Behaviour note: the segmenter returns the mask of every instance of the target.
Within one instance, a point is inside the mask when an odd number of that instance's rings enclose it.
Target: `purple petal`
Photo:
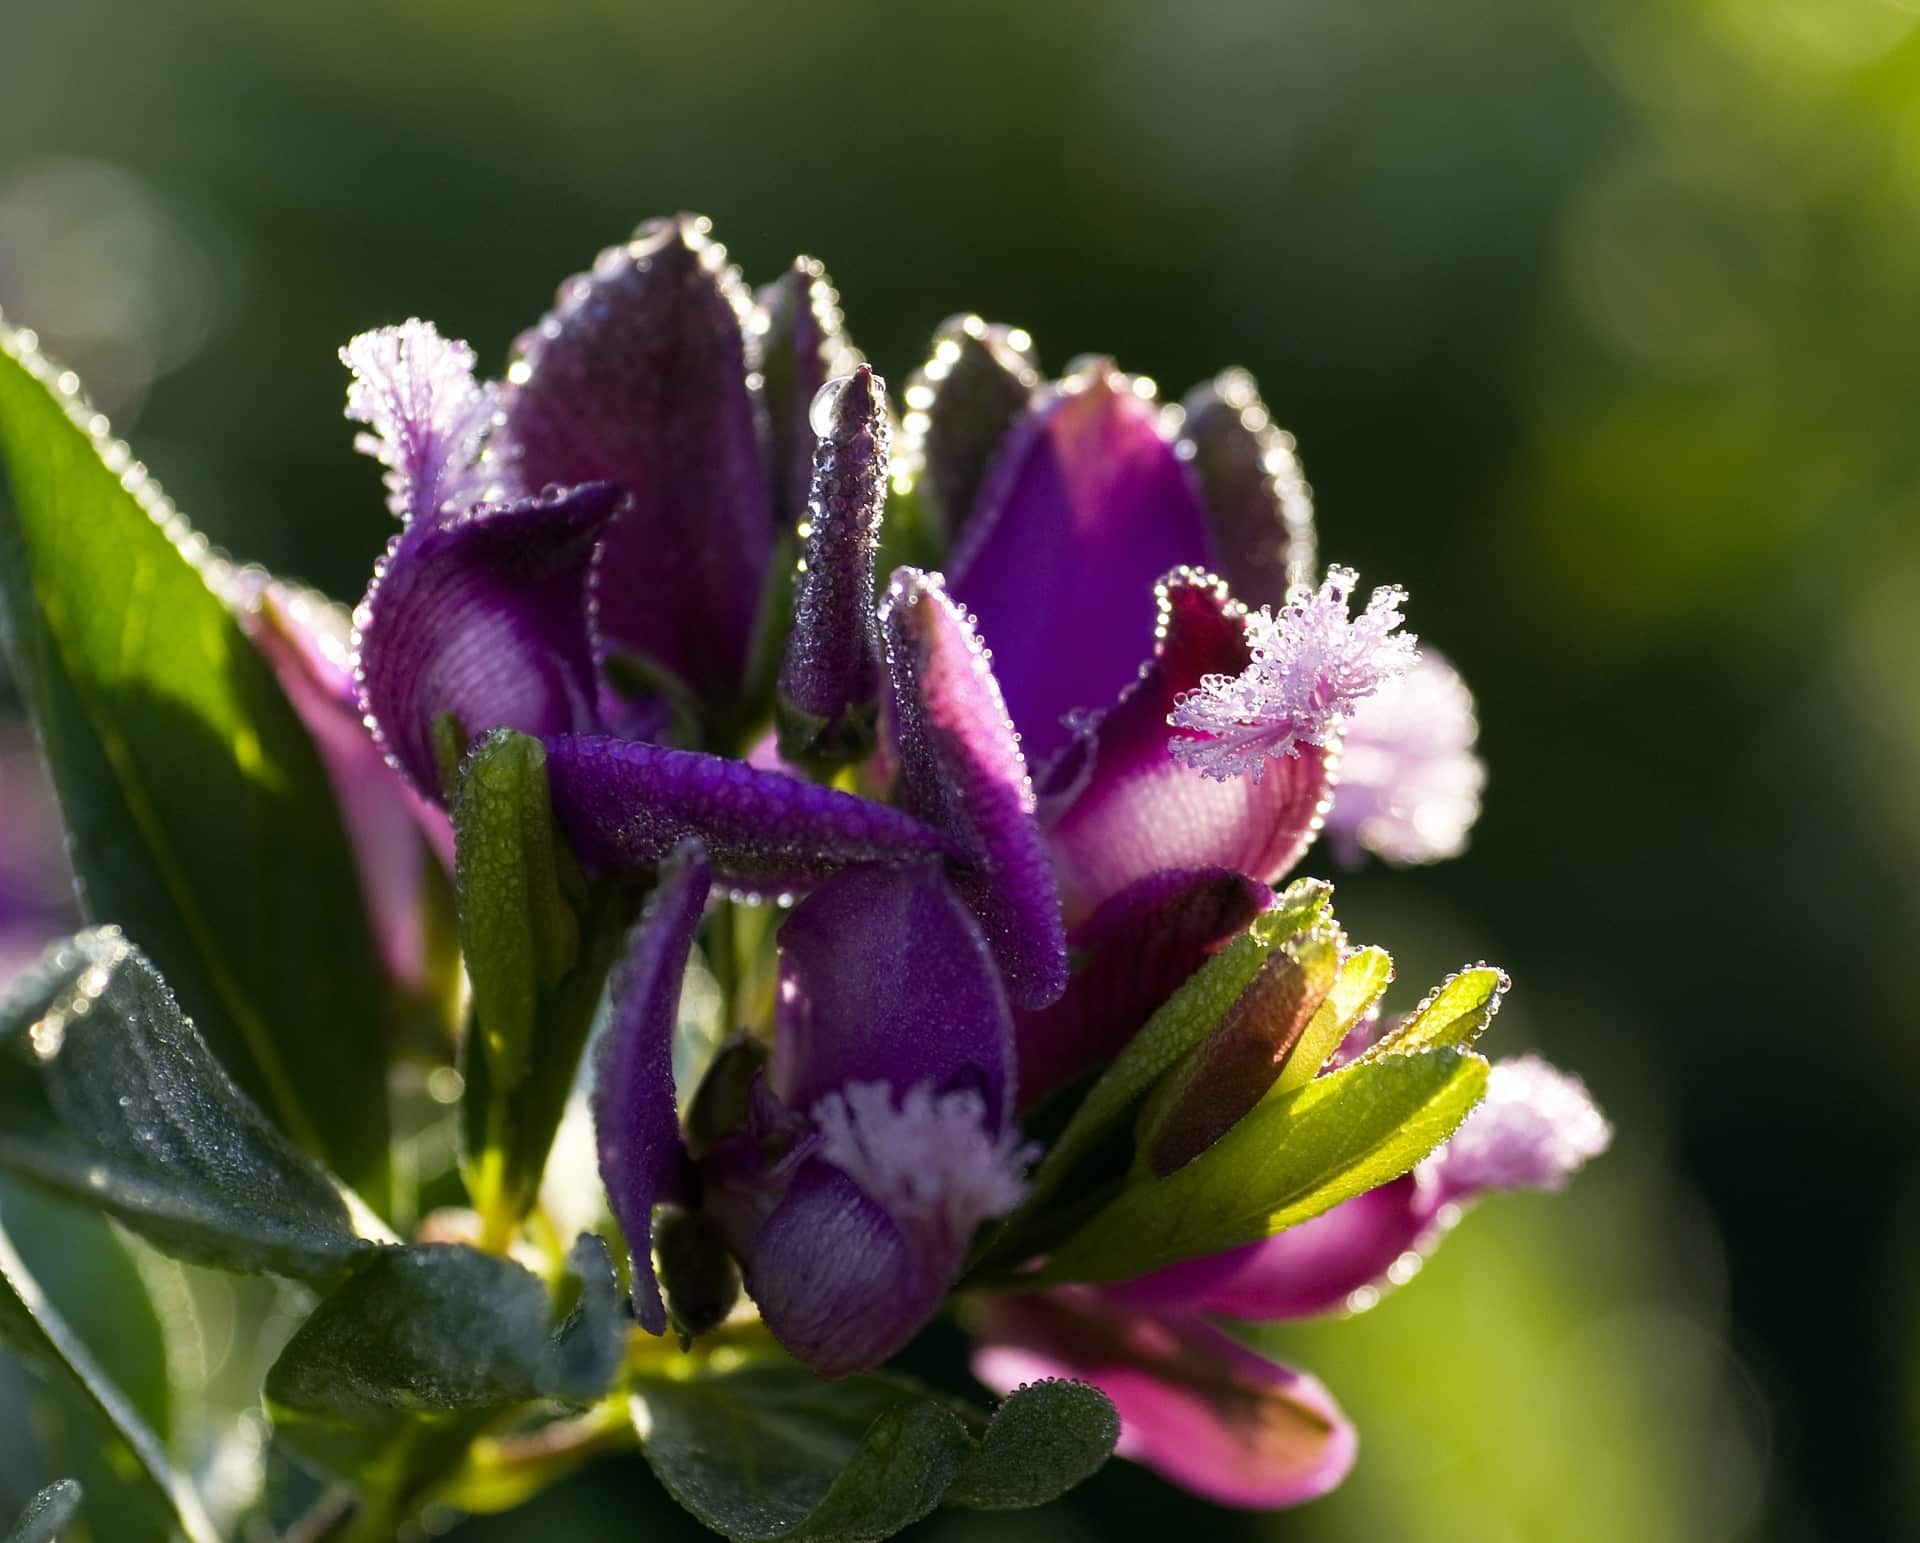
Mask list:
[[[906,867],[849,867],[797,906],[780,931],[780,999],[772,1075],[775,1090],[788,1105],[803,1111],[854,1082],[889,1083],[898,1093],[925,1083],[937,1093],[969,1088],[983,1098],[989,1126],[1003,1130],[1012,1112],[1013,1025],[998,971],[977,923],[952,890],[937,861]]]
[[[827,379],[850,373],[860,360],[845,336],[838,297],[820,261],[799,256],[779,279],[757,291],[751,348],[755,372],[760,375],[768,425],[776,524],[785,529],[801,520],[812,488],[815,434],[810,423],[810,406]]]
[[[242,623],[312,738],[326,770],[353,853],[371,927],[392,979],[410,990],[426,990],[431,947],[423,903],[431,864],[437,857],[449,872],[452,864],[452,828],[444,811],[422,799],[393,768],[364,724],[353,683],[350,659],[350,624],[344,612],[318,596],[278,582],[264,582],[240,613]]]
[[[939,578],[904,567],[895,573],[882,614],[890,677],[890,723],[899,772],[897,796],[904,809],[956,838],[971,860],[953,881],[980,918],[1017,1004],[1038,1009],[1057,999],[1066,985],[1066,947],[1060,907],[1046,848],[1035,820],[1035,800],[1025,760],[985,652],[968,618],[948,597]]]
[[[1485,1097],[1432,1162],[1433,1175],[1451,1199],[1467,1198],[1486,1191],[1528,1188],[1556,1191],[1563,1188],[1571,1174],[1609,1147],[1613,1130],[1579,1078],[1559,1071],[1541,1058],[1529,1055],[1497,1061],[1491,1070]]]
[[[420,794],[437,800],[441,794],[433,727],[438,716],[452,713],[467,741],[500,726],[539,736],[591,729],[595,723],[596,681],[586,622],[588,573],[596,542],[620,499],[616,489],[600,483],[490,507],[439,524],[415,523],[394,540],[356,617],[355,664],[362,707],[401,770]]]
[[[955,541],[968,524],[995,455],[1017,418],[1024,413],[1039,382],[1030,338],[1023,330],[988,324],[971,314],[951,317],[936,331],[932,355],[911,380],[905,399],[908,411],[902,423],[905,457],[920,468],[921,483],[931,522],[946,542]]]
[[[1196,476],[1218,546],[1221,568],[1236,597],[1251,607],[1283,605],[1290,585],[1312,583],[1315,569],[1315,541],[1311,493],[1302,474],[1292,436],[1275,427],[1250,375],[1238,369],[1226,372],[1187,395],[1178,449]]]
[[[648,225],[630,243],[603,253],[591,273],[564,284],[556,309],[519,343],[504,404],[505,459],[526,486],[605,480],[625,488],[632,500],[609,531],[595,583],[600,626],[610,646],[637,655],[708,698],[736,690],[745,672],[749,645],[776,533],[746,369],[741,317],[751,302],[702,222],[685,216]]]
[[[432,323],[417,319],[360,334],[340,350],[340,359],[355,376],[348,390],[347,417],[369,426],[356,440],[356,449],[375,457],[384,467],[390,510],[404,521],[438,519],[446,512],[458,513],[486,496],[488,477],[479,459],[482,443],[494,420],[498,388],[474,381],[474,351],[464,342],[442,337]]]
[[[782,753],[792,759],[818,758],[837,763],[861,759],[871,750],[879,686],[879,646],[874,604],[876,550],[888,490],[890,427],[884,383],[865,364],[821,393],[814,407],[818,438],[794,600],[794,617],[779,678]]]
[[[1292,868],[1316,834],[1329,793],[1328,755],[1313,745],[1269,763],[1262,778],[1214,779],[1177,761],[1168,749],[1175,732],[1166,721],[1179,700],[1208,674],[1235,675],[1249,663],[1244,612],[1213,576],[1184,569],[1168,576],[1158,590],[1159,638],[1149,665],[1109,711],[1083,730],[1077,743],[1049,768],[1043,780],[1049,839],[1063,902],[1070,921],[1087,915],[1109,898],[1149,875],[1168,869],[1225,868],[1270,884]]]
[[[1087,1290],[1070,1290],[993,1298],[982,1314],[985,1342],[972,1359],[974,1374],[998,1393],[1048,1377],[1076,1378],[1097,1385],[1116,1405],[1123,1428],[1117,1451],[1188,1490],[1224,1505],[1261,1509],[1295,1505],[1327,1493],[1347,1476],[1357,1452],[1357,1433],[1320,1382],[1242,1346],[1194,1314],[1139,1314]]]
[[[1029,1108],[1070,1079],[1117,1054],[1162,1003],[1203,963],[1219,944],[1244,928],[1273,898],[1266,886],[1225,869],[1156,872],[1109,899],[1067,939],[1078,961],[1062,998],[1046,1010],[1016,1013],[1021,1105]]]
[[[564,734],[548,742],[548,772],[555,810],[579,858],[592,866],[616,870],[649,870],[689,835],[701,839],[722,882],[762,897],[805,889],[851,863],[910,863],[931,855],[958,855],[951,840],[900,810],[738,760],[602,736]]]
[[[652,1209],[687,1163],[675,1100],[672,1046],[683,976],[710,887],[709,865],[696,843],[687,843],[661,869],[660,882],[631,933],[609,987],[611,1014],[598,1049],[592,1103],[600,1171],[613,1213],[627,1239],[631,1253],[636,1316],[642,1328],[655,1335],[664,1334],[668,1318],[652,1265]]]
[[[1006,699],[1031,755],[1043,759],[1067,742],[1066,715],[1105,704],[1133,678],[1152,645],[1152,619],[1143,601],[1161,575],[1180,564],[1212,564],[1214,543],[1192,482],[1160,427],[1159,411],[1124,377],[1101,365],[1069,379],[1034,407],[1009,433],[950,567],[953,593],[978,616],[980,631],[994,650]]]
[[[744,1282],[770,1330],[788,1350],[823,1376],[840,1376],[871,1368],[906,1345],[937,1309],[951,1281],[951,1273],[926,1269],[906,1234],[876,1201],[840,1169],[818,1159],[806,1162],[760,1230],[743,1268]]]

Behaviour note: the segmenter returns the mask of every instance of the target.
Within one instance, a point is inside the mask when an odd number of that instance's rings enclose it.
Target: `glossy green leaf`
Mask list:
[[[1000,1405],[974,1453],[962,1468],[944,1497],[947,1505],[986,1510],[1020,1509],[1049,1503],[1093,1475],[1109,1458],[1120,1433],[1118,1412],[1104,1393],[1086,1383],[1050,1379],[1020,1387]]]
[[[387,1121],[382,1029],[387,999],[349,846],[316,748],[271,672],[213,588],[199,543],[124,454],[91,432],[84,403],[64,395],[27,337],[0,325],[0,450],[12,503],[0,497],[0,616],[14,676],[36,723],[71,837],[69,846],[89,918],[121,924],[154,958],[224,1066],[286,1132],[379,1206],[387,1183]]]
[[[1034,1284],[1123,1279],[1270,1236],[1409,1170],[1450,1135],[1484,1092],[1488,1064],[1478,1056],[1447,1047],[1354,1063],[1278,1098],[1266,1100],[1191,1163],[1163,1178],[1137,1177],[1054,1253]]]
[[[148,960],[113,927],[86,931],[56,948],[0,1002],[0,1168],[85,1204],[105,1210],[168,1252],[236,1271],[270,1271],[318,1283],[337,1278],[368,1244],[355,1233],[337,1186],[265,1118],[223,1071]]]
[[[84,1496],[82,1486],[74,1479],[63,1479],[42,1489],[20,1514],[0,1543],[56,1543],[78,1515]]]
[[[700,1521],[737,1543],[789,1539],[811,1543],[871,1543],[891,1536],[932,1512],[972,1454],[973,1445],[960,1416],[903,1379],[873,1374],[826,1382],[793,1363],[782,1362],[682,1380],[650,1378],[635,1386],[634,1416],[648,1461],[667,1490]]]
[[[1472,1045],[1497,1013],[1511,982],[1507,974],[1496,967],[1479,965],[1457,972],[1437,987],[1401,1025],[1366,1052],[1369,1058],[1448,1045],[1465,1049]]]
[[[170,1467],[160,1441],[52,1304],[24,1263],[4,1228],[0,1228],[0,1340],[15,1350],[58,1393],[86,1412],[99,1440],[120,1452],[121,1465],[138,1486],[148,1512],[158,1521],[182,1534],[191,1543],[213,1543],[217,1535],[196,1494]]]
[[[1380,999],[1393,978],[1393,960],[1382,948],[1368,947],[1356,951],[1344,961],[1330,991],[1298,1041],[1270,1096],[1286,1094],[1314,1079],[1355,1024]]]

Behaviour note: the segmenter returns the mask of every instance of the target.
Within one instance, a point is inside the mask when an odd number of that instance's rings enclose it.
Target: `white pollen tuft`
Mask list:
[[[1317,591],[1297,590],[1277,616],[1267,607],[1246,618],[1252,661],[1238,676],[1209,675],[1182,697],[1168,721],[1174,727],[1192,732],[1173,738],[1169,749],[1183,763],[1222,782],[1243,774],[1258,782],[1270,757],[1299,756],[1304,745],[1336,749],[1343,730],[1361,701],[1407,672],[1419,660],[1415,636],[1400,631],[1405,592],[1396,586],[1376,588],[1358,617],[1348,614],[1358,575],[1351,569],[1333,567]]]

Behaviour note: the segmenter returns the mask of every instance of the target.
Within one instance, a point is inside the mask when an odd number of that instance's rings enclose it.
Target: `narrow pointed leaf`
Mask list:
[[[9,1529],[0,1543],[58,1543],[64,1532],[77,1518],[85,1496],[81,1484],[74,1479],[62,1479],[44,1488],[34,1497]]]
[[[387,1110],[382,1033],[388,1002],[348,840],[319,753],[267,664],[212,586],[202,545],[73,396],[64,397],[28,337],[0,325],[0,441],[12,503],[0,502],[0,610],[12,671],[36,721],[59,794],[87,915],[123,925],[150,953],[228,1071],[287,1133],[378,1206],[387,1185]]]
[[[0,1004],[0,1168],[117,1217],[165,1251],[228,1269],[279,1273],[319,1283],[337,1278],[368,1245],[350,1226],[348,1209],[332,1180],[270,1124],[221,1069],[150,964],[116,929],[96,929],[62,944]]]
[[[1120,1435],[1120,1420],[1111,1400],[1091,1384],[1063,1379],[1048,1379],[1017,1388],[999,1407],[974,1453],[946,1493],[944,1504],[976,1510],[1011,1510],[1044,1505],[1073,1489],[1104,1465]]]
[[[1450,1136],[1484,1092],[1488,1067],[1482,1058],[1450,1047],[1354,1064],[1259,1106],[1190,1164],[1163,1178],[1137,1179],[1054,1253],[1034,1283],[1119,1280],[1273,1235],[1408,1171]]]
[[[1369,1058],[1445,1045],[1469,1048],[1498,1011],[1511,982],[1504,970],[1479,964],[1449,977],[1422,1002],[1409,1018],[1367,1052]]]

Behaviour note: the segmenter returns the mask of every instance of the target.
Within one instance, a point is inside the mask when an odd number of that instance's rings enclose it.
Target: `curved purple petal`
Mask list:
[[[1237,598],[1251,607],[1283,605],[1290,585],[1314,582],[1315,538],[1311,493],[1303,477],[1292,437],[1275,426],[1251,376],[1235,368],[1196,388],[1186,397],[1178,450],[1195,474],[1217,541],[1222,571]]]
[[[794,616],[778,681],[782,753],[795,760],[816,757],[836,763],[862,759],[872,750],[879,689],[879,642],[873,602],[877,545],[888,490],[890,426],[884,383],[862,364],[816,402],[819,432],[794,597]]]
[[[648,224],[627,244],[602,253],[592,272],[566,282],[553,312],[519,341],[503,405],[503,457],[525,486],[605,480],[621,486],[632,499],[608,533],[595,581],[599,624],[609,647],[634,654],[707,697],[732,692],[741,681],[776,531],[745,360],[742,321],[751,301],[702,221],[684,216]]]
[[[971,518],[993,459],[1011,427],[1027,408],[1039,380],[1030,338],[1023,330],[988,324],[975,314],[951,316],[936,332],[931,356],[914,375],[908,387],[902,429],[906,459],[920,467],[926,505],[933,527],[949,543],[957,539]]]
[[[596,725],[596,680],[586,621],[588,574],[597,540],[620,503],[617,488],[593,484],[474,511],[440,523],[416,522],[394,539],[355,618],[354,662],[362,709],[413,788],[432,800],[441,797],[433,724],[443,713],[455,717],[466,741],[500,726],[537,736],[588,730]]]
[[[1177,761],[1167,748],[1175,733],[1166,720],[1180,698],[1208,674],[1237,675],[1248,662],[1243,608],[1229,599],[1225,585],[1211,575],[1180,569],[1160,583],[1158,639],[1148,666],[1108,712],[1082,730],[1079,740],[1049,768],[1043,779],[1043,811],[1063,903],[1070,922],[1088,915],[1104,901],[1149,875],[1168,869],[1226,868],[1270,884],[1293,867],[1317,833],[1330,793],[1329,756],[1316,746],[1270,762],[1262,778],[1213,779]]]
[[[1315,1379],[1243,1347],[1195,1314],[1152,1315],[1133,1311],[1083,1288],[990,1299],[982,1314],[982,1345],[972,1358],[975,1377],[1001,1394],[1046,1377],[1071,1377],[1097,1385],[1114,1402],[1123,1426],[1117,1453],[1153,1468],[1168,1480],[1220,1504],[1257,1509],[1293,1506],[1329,1492],[1347,1476],[1357,1453],[1357,1433],[1325,1388]]]
[[[1044,759],[1067,741],[1066,715],[1106,704],[1132,679],[1152,646],[1151,618],[1142,602],[1160,576],[1180,564],[1213,565],[1214,542],[1193,484],[1161,429],[1159,410],[1110,367],[1099,365],[1063,382],[1014,426],[1003,444],[949,569],[953,593],[978,616],[979,629],[995,653],[1002,689],[1031,756]]]
[[[954,884],[979,916],[1017,1004],[1038,1009],[1057,999],[1067,984],[1066,949],[1061,910],[1045,844],[1036,823],[1033,785],[985,650],[966,616],[947,595],[938,577],[904,567],[894,574],[882,617],[890,677],[890,721],[898,769],[897,798],[909,812],[955,837],[971,861],[954,875]]]
[[[802,518],[812,486],[815,435],[809,418],[813,398],[828,379],[850,373],[860,360],[846,338],[838,296],[821,262],[801,255],[776,281],[758,290],[749,349],[755,371],[761,378],[769,432],[772,489],[776,524],[788,528]]]
[[[660,882],[631,932],[608,989],[612,1012],[598,1047],[592,1106],[600,1171],[610,1204],[631,1249],[635,1313],[642,1328],[655,1335],[664,1334],[668,1318],[652,1265],[652,1209],[687,1164],[675,1099],[672,1046],[683,976],[710,888],[710,866],[696,843],[688,842],[661,869]]]
[[[561,735],[548,741],[548,773],[555,811],[579,858],[591,866],[614,870],[649,870],[690,835],[703,841],[719,879],[739,890],[766,897],[806,889],[849,864],[907,864],[931,856],[958,855],[950,839],[900,810],[738,760],[596,735]]]
[[[856,866],[836,875],[797,907],[780,931],[780,996],[771,1081],[783,1101],[801,1111],[856,1081],[890,1084],[898,1093],[923,1083],[940,1093],[966,1088],[980,1094],[989,1126],[1002,1130],[1011,1116],[1014,1067],[1012,1021],[998,971],[976,921],[953,892],[937,861],[900,867]]]
[[[1041,1011],[1015,1011],[1021,1107],[1031,1107],[1068,1080],[1117,1054],[1162,1003],[1202,964],[1218,945],[1244,928],[1273,898],[1267,886],[1225,869],[1164,871],[1147,876],[1104,902],[1068,939],[1078,962],[1061,999]]]
[[[937,1309],[951,1281],[951,1273],[927,1268],[907,1234],[852,1178],[826,1161],[806,1161],[758,1233],[743,1269],[744,1282],[772,1333],[790,1352],[826,1377],[867,1370],[905,1346]]]

